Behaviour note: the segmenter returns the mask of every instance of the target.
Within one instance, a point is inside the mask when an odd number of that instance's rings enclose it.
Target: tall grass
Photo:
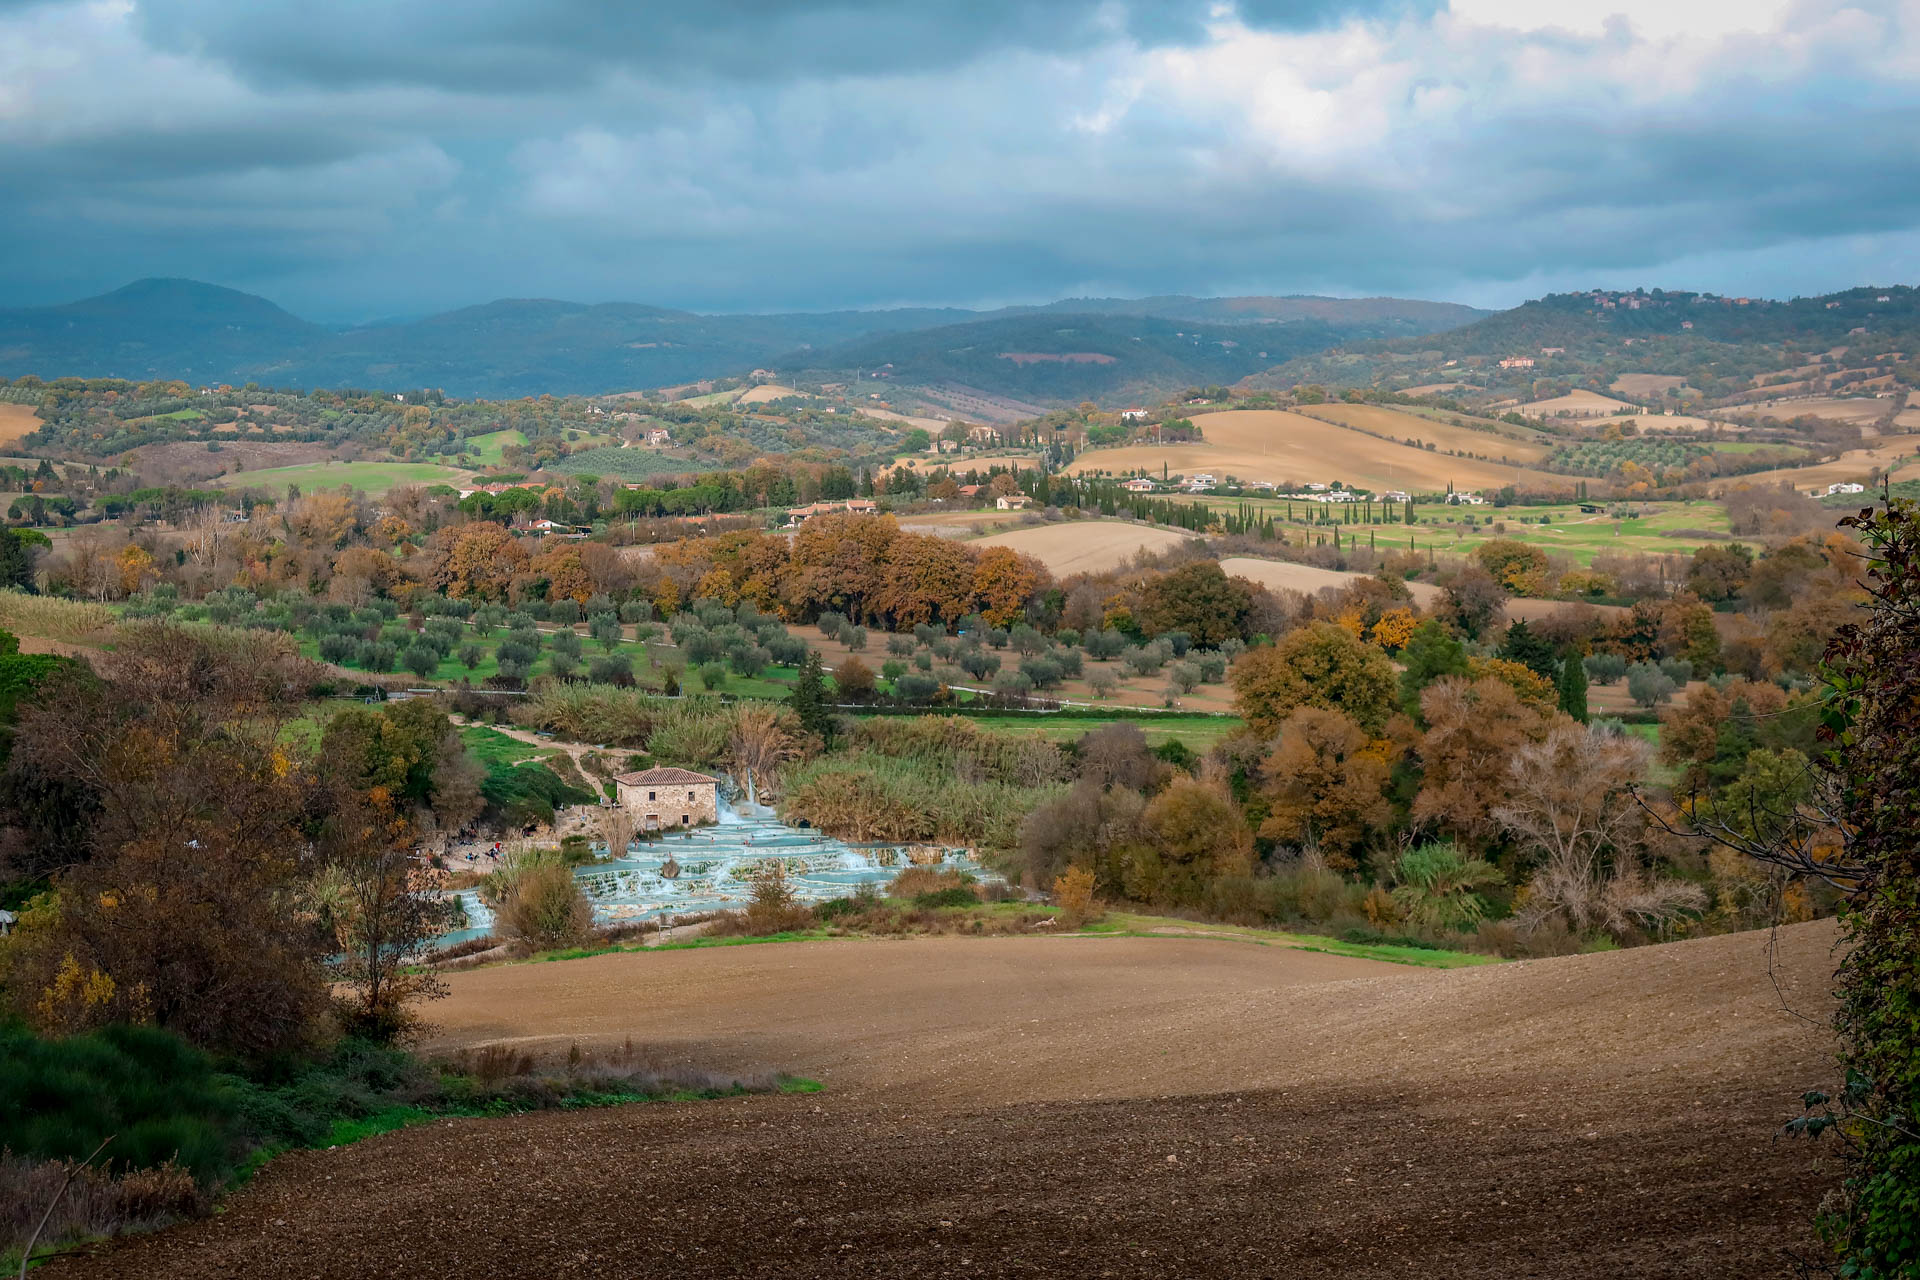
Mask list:
[[[676,703],[636,688],[549,682],[514,710],[513,719],[524,726],[547,730],[567,740],[639,748],[645,744],[663,715],[675,707]]]
[[[1062,783],[1026,787],[998,781],[970,781],[956,775],[951,764],[936,757],[896,758],[867,750],[819,759],[789,771],[780,812],[785,822],[806,822],[830,834],[855,841],[889,841],[1012,847],[1023,815],[1065,790]]]
[[[30,595],[12,590],[0,590],[0,626],[17,634],[71,641],[81,640],[112,627],[117,619],[116,611],[104,605],[49,596]]]

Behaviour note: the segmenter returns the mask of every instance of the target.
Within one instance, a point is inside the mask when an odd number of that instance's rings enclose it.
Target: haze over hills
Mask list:
[[[189,280],[146,279],[97,297],[55,306],[0,311],[0,375],[126,377],[299,386],[438,387],[459,396],[600,393],[743,374],[754,368],[849,370],[890,362],[913,365],[911,376],[950,380],[963,370],[985,391],[1082,397],[1149,385],[1162,389],[1242,377],[1282,358],[1342,342],[1425,334],[1487,314],[1452,304],[1377,298],[1089,299],[989,312],[932,308],[769,315],[708,315],[630,303],[585,304],[541,299],[507,299],[409,321],[340,330],[308,322],[257,296]],[[1112,361],[1089,361],[1068,377],[1013,361],[973,360],[972,349],[1057,352],[1065,338]],[[1179,335],[1183,322],[1202,321],[1248,333],[1190,342]],[[887,337],[938,329],[939,339],[889,348]],[[1082,313],[1107,317],[1076,326],[1059,324],[1061,316]]]

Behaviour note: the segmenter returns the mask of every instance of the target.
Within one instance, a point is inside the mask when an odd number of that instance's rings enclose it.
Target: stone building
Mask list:
[[[632,815],[637,829],[646,830],[713,823],[717,821],[717,780],[709,775],[673,767],[661,767],[615,776],[618,803]]]

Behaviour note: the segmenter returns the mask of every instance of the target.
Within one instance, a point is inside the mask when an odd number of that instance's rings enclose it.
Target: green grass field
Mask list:
[[[1544,506],[1476,507],[1416,506],[1417,525],[1409,526],[1397,520],[1369,525],[1307,525],[1310,503],[1292,502],[1293,524],[1284,522],[1290,504],[1281,499],[1208,499],[1209,507],[1231,512],[1244,505],[1276,518],[1296,546],[1303,535],[1331,540],[1336,527],[1343,542],[1356,538],[1362,546],[1371,541],[1381,550],[1410,547],[1421,553],[1468,554],[1483,541],[1508,537],[1545,548],[1586,565],[1597,555],[1621,553],[1689,555],[1704,543],[1733,541],[1725,507],[1711,500],[1635,503],[1630,509],[1647,513],[1618,520],[1607,514],[1584,514],[1576,503]]]
[[[432,463],[330,461],[238,472],[216,478],[210,483],[225,489],[252,487],[278,491],[295,484],[304,492],[349,486],[375,496],[401,485],[455,483],[466,476],[467,472]]]
[[[497,466],[503,463],[502,449],[508,445],[524,446],[529,443],[524,433],[518,429],[508,429],[466,439],[457,452],[473,458],[480,464]]]

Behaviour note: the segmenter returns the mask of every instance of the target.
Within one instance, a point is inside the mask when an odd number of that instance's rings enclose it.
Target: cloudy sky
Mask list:
[[[1086,294],[1389,293],[1503,306],[1554,288],[1643,284],[1779,295],[1920,277],[1920,0],[1200,0],[704,0],[698,5],[604,0],[0,0],[0,304],[63,301],[149,275],[189,276],[262,293],[311,318],[338,321],[413,314],[509,295],[643,301],[717,311],[1023,302]]]

